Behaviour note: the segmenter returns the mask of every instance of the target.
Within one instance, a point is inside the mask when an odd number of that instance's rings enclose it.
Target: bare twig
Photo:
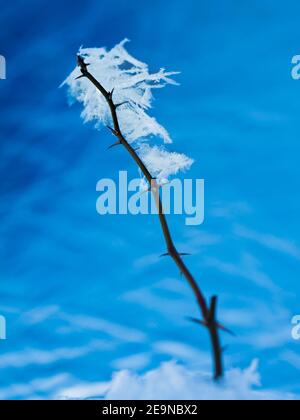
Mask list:
[[[88,70],[88,65],[81,56],[78,56],[78,64],[80,68],[82,77],[86,77],[100,92],[103,96],[108,104],[113,122],[113,127],[108,127],[112,133],[116,136],[118,140],[117,144],[122,144],[141,170],[148,182],[156,203],[159,218],[167,249],[167,252],[163,255],[171,257],[179,269],[181,274],[185,277],[192,289],[198,303],[203,320],[193,320],[205,327],[208,331],[210,338],[214,363],[214,378],[218,379],[223,376],[222,353],[222,349],[219,336],[219,330],[230,331],[218,323],[216,315],[217,307],[217,297],[213,296],[209,305],[207,303],[201,290],[181,257],[188,254],[179,253],[176,248],[172,239],[163,208],[158,185],[155,178],[152,176],[142,160],[124,137],[121,131],[117,114],[117,108],[123,104],[115,104],[113,100],[113,90],[110,92],[105,89],[98,80],[97,81]]]

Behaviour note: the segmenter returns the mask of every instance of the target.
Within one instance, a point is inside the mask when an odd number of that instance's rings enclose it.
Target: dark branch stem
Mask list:
[[[78,63],[83,77],[86,77],[100,92],[106,100],[110,110],[114,128],[110,128],[114,135],[118,138],[118,142],[123,145],[140,169],[149,183],[151,191],[154,197],[158,211],[159,218],[169,256],[173,259],[180,271],[186,279],[192,289],[198,303],[203,320],[198,322],[207,328],[210,337],[214,363],[214,376],[216,380],[223,376],[222,355],[222,349],[220,344],[219,329],[225,329],[217,322],[216,313],[217,297],[212,297],[209,307],[201,290],[183,260],[176,248],[173,241],[164,212],[158,186],[156,180],[151,174],[141,159],[136,152],[123,136],[120,127],[117,114],[117,109],[120,104],[115,104],[113,100],[113,93],[106,90],[93,76],[87,69],[88,64],[85,63],[82,57],[78,56]]]

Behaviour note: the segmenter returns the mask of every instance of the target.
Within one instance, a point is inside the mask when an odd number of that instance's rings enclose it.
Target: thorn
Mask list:
[[[117,104],[115,104],[115,108],[117,108],[125,104],[129,103],[129,101],[125,101]]]
[[[226,327],[219,323],[216,323],[218,329],[219,329],[229,334],[230,335],[235,337],[236,335],[235,333]]]
[[[113,144],[108,147],[108,150],[116,146],[121,145],[121,143],[122,142],[118,141],[117,142]]]
[[[187,256],[192,254],[186,253],[178,253],[178,255],[183,256]],[[161,254],[160,257],[169,256],[170,256],[170,254],[168,251],[167,253]]]
[[[109,126],[106,127],[116,136],[118,135],[117,131],[113,128]]]
[[[114,87],[108,94],[110,100],[111,100],[114,92]]]
[[[201,325],[201,326],[208,327],[208,322],[206,321],[200,320],[192,317],[188,317],[188,318],[190,321]],[[218,323],[216,323],[217,328],[233,336],[235,336],[235,334],[230,330],[222,325]]]
[[[170,256],[171,255],[167,252],[168,253],[161,254],[160,257]]]
[[[81,78],[82,78],[87,76],[85,74],[81,74],[81,75],[75,78],[75,80],[77,80]]]
[[[191,317],[187,317],[188,320],[195,323],[199,324],[204,327],[207,327],[208,326],[206,321],[195,319],[197,318]]]

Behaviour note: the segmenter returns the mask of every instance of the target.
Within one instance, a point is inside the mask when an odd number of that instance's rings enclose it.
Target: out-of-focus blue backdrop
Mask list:
[[[226,366],[247,367],[253,358],[259,358],[263,386],[299,393],[300,343],[291,339],[291,317],[300,312],[299,151],[299,104],[300,82],[291,78],[291,57],[300,53],[299,30],[300,2],[267,0],[157,1],[26,1],[17,0],[2,4],[0,20],[1,34],[0,53],[7,58],[7,80],[0,82],[1,181],[0,186],[1,235],[0,254],[0,313],[7,318],[7,341],[0,341],[0,398],[51,398],[69,386],[110,380],[113,372],[127,367],[141,373],[158,365],[161,361],[175,359],[194,368],[210,371],[209,344],[205,332],[187,321],[185,317],[197,315],[196,304],[191,293],[170,260],[157,258],[165,249],[159,225],[154,216],[99,216],[96,212],[96,182],[103,177],[117,178],[119,168],[136,177],[136,169],[121,149],[106,150],[112,139],[109,133],[81,123],[79,106],[68,107],[65,91],[58,86],[74,67],[79,45],[112,47],[126,37],[132,40],[128,50],[155,70],[161,67],[182,72],[178,79],[181,87],[168,87],[157,93],[153,113],[169,131],[174,141],[172,148],[193,157],[196,161],[188,176],[206,179],[206,221],[201,227],[186,227],[182,216],[171,217],[169,223],[181,250],[193,252],[187,261],[208,296],[216,292],[220,297],[220,317],[238,336],[233,339],[226,336],[222,339],[227,346]]]

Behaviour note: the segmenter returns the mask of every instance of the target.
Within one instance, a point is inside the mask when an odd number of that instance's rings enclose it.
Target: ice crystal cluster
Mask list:
[[[135,143],[138,148],[138,153],[149,168],[152,175],[163,181],[180,171],[189,169],[193,161],[185,155],[168,151],[164,145],[154,144],[153,138],[158,136],[164,144],[173,143],[165,128],[161,125],[148,113],[153,101],[152,91],[163,87],[167,84],[177,84],[170,78],[177,72],[166,72],[163,68],[155,73],[150,73],[148,65],[136,59],[129,54],[124,46],[128,40],[124,40],[109,51],[105,48],[80,48],[79,53],[89,65],[88,70],[103,86],[108,91],[114,89],[113,98],[115,103],[125,103],[118,108],[118,118],[123,135],[130,144]],[[104,125],[112,125],[110,111],[105,99],[90,81],[85,78],[76,79],[81,73],[77,66],[63,84],[68,86],[71,99],[83,104],[82,118],[86,122],[94,121],[97,127]]]

